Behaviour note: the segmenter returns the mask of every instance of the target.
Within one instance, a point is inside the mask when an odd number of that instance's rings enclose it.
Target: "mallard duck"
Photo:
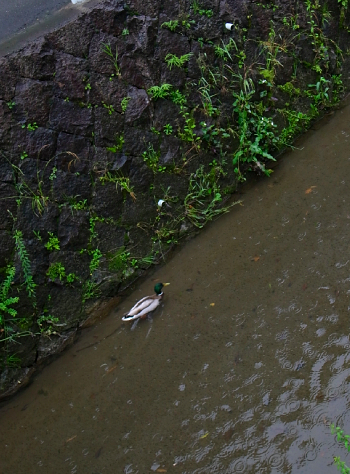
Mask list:
[[[155,294],[151,296],[147,296],[138,301],[130,310],[129,312],[125,314],[122,318],[123,321],[131,321],[135,320],[139,318],[144,319],[147,315],[155,310],[159,305],[162,298],[163,294],[162,288],[169,285],[171,283],[157,283],[154,288]]]

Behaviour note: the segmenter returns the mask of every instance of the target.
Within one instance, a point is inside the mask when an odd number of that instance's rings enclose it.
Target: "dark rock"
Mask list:
[[[106,0],[99,4],[89,13],[89,17],[90,21],[94,23],[96,29],[108,34],[118,36],[122,33],[123,29],[127,16],[127,12],[124,7],[124,2],[121,0]]]
[[[122,213],[123,205],[123,195],[121,189],[116,187],[115,183],[105,183],[104,185],[100,182],[96,182],[91,204],[94,212],[99,216],[105,218],[111,218],[117,221],[120,219]]]
[[[90,42],[94,34],[94,25],[89,20],[88,15],[83,15],[74,22],[68,24],[60,29],[48,34],[47,39],[51,46],[55,49],[59,50],[77,57],[86,58],[88,54]]]
[[[181,140],[173,136],[168,136],[167,140],[163,141],[160,147],[161,153],[159,160],[159,165],[176,165],[180,164],[182,157],[182,150],[181,146],[182,144]]]
[[[12,60],[11,62],[9,58],[0,58],[0,99],[5,101],[9,101],[13,99],[15,95],[16,84],[18,77],[18,72]]]
[[[147,150],[149,145],[153,145],[154,149],[158,149],[159,145],[159,136],[147,130],[134,128],[130,127],[125,127],[124,140],[125,140],[124,147],[124,153],[128,155],[135,156],[141,156],[144,151]]]
[[[173,129],[174,134],[178,127],[183,124],[184,120],[179,114],[179,106],[168,100],[164,99],[158,99],[154,104],[154,127],[158,130],[163,130],[166,124],[170,124]],[[170,139],[169,135],[166,140]]]
[[[90,95],[90,99],[92,104],[100,106],[103,106],[103,102],[107,107],[112,106],[114,110],[120,113],[122,112],[121,102],[123,98],[127,96],[128,87],[119,79],[114,77],[111,81],[109,77],[101,75],[102,74],[92,73],[90,77],[91,88]],[[111,115],[113,114],[113,110],[111,110]],[[110,120],[113,120],[112,116]]]
[[[45,38],[40,38],[33,43],[28,45],[21,50],[20,54],[14,62],[17,66],[19,75],[23,77],[43,81],[51,80],[55,71],[55,60],[54,51],[53,51]]]
[[[18,208],[17,215],[17,228],[22,232],[24,239],[30,240],[35,238],[34,231],[38,233],[38,231],[46,244],[48,237],[48,232],[51,232],[56,235],[58,227],[57,220],[59,213],[58,207],[54,204],[50,202],[45,206],[41,215],[36,207],[33,208],[33,202],[29,199],[23,199],[21,204]]]
[[[94,325],[99,321],[103,319],[109,315],[112,310],[116,307],[121,300],[121,297],[114,297],[106,299],[101,299],[96,301],[92,300],[89,300],[86,305],[86,311],[87,319],[80,323],[79,327],[82,329],[90,327]]]
[[[95,247],[99,249],[104,254],[115,251],[120,248],[124,245],[125,231],[123,228],[121,228],[115,224],[111,224],[104,222],[96,222],[95,229],[97,236],[92,242]]]
[[[72,173],[89,173],[92,151],[90,141],[84,137],[71,135],[64,132],[61,132],[58,137],[57,144],[57,149],[55,161],[55,166],[60,170]]]
[[[150,17],[155,17],[159,14],[160,2],[157,0],[127,0],[125,2],[127,10],[135,15],[147,15]]]
[[[85,91],[86,84],[85,80],[87,79],[89,66],[88,61],[59,51],[56,55],[55,93],[60,97],[67,100],[74,100],[85,99],[86,93],[86,89]]]
[[[94,108],[95,128],[95,145],[98,147],[110,147],[116,144],[119,137],[123,136],[124,122],[124,115],[117,113],[113,113],[113,116],[111,116],[106,108],[102,107]]]
[[[72,328],[77,328],[80,317],[81,319],[82,305],[83,289],[75,287],[52,285],[50,293],[51,297],[48,308],[49,314],[60,320],[56,325],[58,331],[62,332]]]
[[[61,203],[63,203],[70,199],[74,199],[78,201],[84,200],[86,199],[90,204],[91,196],[91,191],[90,187],[91,181],[89,175],[78,174],[80,173],[78,172],[75,173],[67,171],[57,170],[56,178],[53,181],[53,190],[52,190],[54,199]]]
[[[123,80],[127,81],[129,84],[138,88],[143,88],[147,89],[160,83],[160,65],[158,61],[155,61],[142,55],[131,55],[125,54],[120,63],[120,68],[121,66]]]
[[[55,129],[58,131],[63,131],[68,133],[86,136],[90,136],[93,130],[92,115],[91,109],[86,108],[82,108],[75,104],[70,102],[65,102],[57,98],[55,98],[52,105],[50,113],[50,127]]]
[[[141,53],[147,56],[151,56],[154,52],[154,48],[156,43],[157,38],[158,26],[158,18],[151,18],[148,16],[142,16],[138,15],[140,16],[135,16],[129,19],[127,24],[129,32],[128,40],[133,46],[133,53]]]
[[[15,99],[16,106],[15,111],[17,117],[19,121],[26,125],[35,123],[39,126],[45,127],[49,119],[50,103],[52,96],[52,83],[28,79],[22,79],[17,84],[16,88]]]
[[[17,149],[14,151],[20,154],[24,151],[29,157],[47,161],[53,159],[56,151],[57,133],[53,130],[40,127],[33,131],[25,129],[20,130],[18,134],[16,129],[13,134],[14,142]]]
[[[33,365],[32,367],[18,368],[11,368],[7,367],[1,372],[0,377],[0,400],[5,400],[15,394],[19,390],[24,387],[28,385],[34,372],[36,369]]]
[[[143,159],[134,157],[130,164],[130,182],[137,196],[141,193],[147,193],[149,190],[149,184],[152,180],[153,175],[153,171],[144,163]],[[140,203],[140,199],[138,196],[138,204]],[[130,201],[129,206],[132,205]]]
[[[118,48],[118,40],[114,36],[103,33],[99,33],[94,36],[91,41],[89,53],[89,62],[91,70],[92,70],[100,74],[106,74],[110,76],[117,73],[113,62],[115,58],[116,48],[118,49],[118,60],[120,61],[120,57],[125,51],[125,47],[122,51],[120,47]],[[112,58],[104,51],[105,45],[110,46],[112,54],[115,56]]]
[[[10,232],[8,231],[1,230],[0,233],[0,268],[6,267],[8,265],[12,262],[13,258],[14,246],[15,248],[14,240]]]
[[[0,101],[0,145],[3,150],[10,147],[11,141],[11,123],[12,115],[10,110],[8,106],[5,101]]]
[[[170,53],[180,57],[185,54],[190,53],[190,42],[186,37],[176,33],[162,27],[159,31],[155,53],[156,59],[163,61],[168,53]]]
[[[183,87],[186,81],[186,73],[184,69],[183,68],[173,67],[170,69],[168,65],[164,63],[162,63],[161,68],[161,84],[170,84],[175,88],[179,88]]]
[[[71,288],[81,287],[84,281],[88,278],[90,274],[90,270],[89,266],[91,258],[87,251],[81,252],[83,253],[65,249],[59,252],[51,252],[49,256],[49,264],[51,265],[59,262],[64,266],[65,270],[65,275],[74,274],[78,277],[78,280],[71,283]],[[62,283],[61,281],[61,286],[68,285],[64,277]],[[88,240],[84,243],[88,246]]]
[[[12,228],[14,216],[16,215],[16,210],[17,206],[15,198],[17,194],[14,186],[8,183],[0,182],[0,199],[1,203],[0,210],[0,230],[8,230]]]
[[[45,335],[41,336],[37,349],[38,353],[37,358],[37,364],[43,363],[45,361],[49,358],[55,356],[71,345],[73,344],[76,334],[76,329],[68,331],[63,334],[59,334],[59,330],[60,328],[53,326],[53,330],[58,333],[57,335],[53,334],[49,337]]]
[[[131,86],[128,90],[128,96],[130,99],[128,106],[125,113],[125,120],[127,124],[134,123],[137,119],[137,124],[141,124],[141,123],[146,125],[150,122],[151,118],[150,101],[147,94],[143,89],[138,89]]]
[[[67,207],[63,207],[59,220],[58,231],[58,237],[60,241],[60,245],[63,250],[80,250],[88,246],[90,233],[89,232],[89,217],[87,212],[74,210]]]

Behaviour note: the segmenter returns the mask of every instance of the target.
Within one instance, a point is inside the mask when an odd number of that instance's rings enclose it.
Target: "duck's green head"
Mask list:
[[[170,284],[168,283],[157,283],[154,288],[154,290],[157,295],[161,295],[162,293],[162,289],[164,286],[168,286]]]

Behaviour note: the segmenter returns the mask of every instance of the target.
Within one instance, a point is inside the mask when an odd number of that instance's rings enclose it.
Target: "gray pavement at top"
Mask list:
[[[95,4],[98,0],[87,1],[73,0],[0,0],[0,56],[17,49],[41,34],[58,27],[88,8],[91,3]]]

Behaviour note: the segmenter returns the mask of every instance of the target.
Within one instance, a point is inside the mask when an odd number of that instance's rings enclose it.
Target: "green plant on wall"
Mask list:
[[[148,149],[143,152],[142,155],[144,161],[147,165],[150,168],[155,172],[163,172],[167,169],[166,168],[159,165],[160,152],[156,152],[152,144],[149,144]]]
[[[118,64],[118,50],[116,46],[115,51],[115,53],[112,52],[112,48],[110,44],[108,43],[102,43],[102,47],[101,48],[103,53],[107,55],[109,59],[112,63],[114,67],[116,72],[116,76],[121,77],[121,72],[120,68]]]
[[[163,22],[161,26],[163,28],[167,28],[171,31],[175,31],[175,30],[178,26],[179,25],[179,21],[177,20],[171,20],[167,22]]]
[[[165,61],[170,70],[175,66],[175,67],[182,68],[189,60],[193,54],[194,53],[189,53],[185,54],[180,57],[170,53],[168,53],[165,57]]]
[[[45,245],[46,249],[49,251],[56,251],[60,250],[60,243],[58,237],[53,234],[52,232],[48,232],[49,237],[48,241]]]
[[[136,196],[133,190],[133,186],[130,183],[130,178],[128,177],[123,176],[122,172],[117,172],[113,173],[108,171],[100,178],[101,183],[104,184],[108,182],[113,183],[115,183],[116,187],[117,190],[119,186],[123,191],[124,191],[130,195],[135,202],[136,200]]]
[[[237,134],[239,141],[239,147],[234,154],[233,161],[234,169],[238,179],[243,180],[245,179],[240,167],[244,162],[251,168],[258,169],[268,176],[271,174],[272,170],[266,169],[263,160],[271,160],[276,161],[270,152],[273,148],[277,149],[279,145],[279,140],[275,133],[276,127],[271,118],[262,115],[259,105],[252,100],[255,90],[252,82],[248,88],[239,92],[233,92],[234,101],[233,104],[233,109],[236,115],[239,128]]]
[[[152,99],[156,100],[160,98],[164,98],[168,97],[172,88],[172,85],[170,84],[165,83],[160,86],[153,86],[148,89],[147,92],[151,97]]]
[[[228,211],[232,205],[225,207],[218,207],[222,201],[222,195],[219,187],[217,183],[217,178],[210,173],[205,173],[203,165],[202,167],[201,165],[195,173],[191,174],[190,179],[188,193],[184,201],[185,215],[196,227],[201,228],[215,217]]]

